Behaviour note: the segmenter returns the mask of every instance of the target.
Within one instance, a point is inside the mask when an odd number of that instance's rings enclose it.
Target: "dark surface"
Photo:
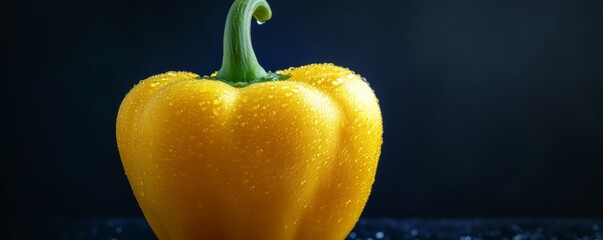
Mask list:
[[[544,239],[552,240],[561,239],[585,239],[601,240],[603,235],[603,220],[551,219],[455,219],[429,220],[407,219],[402,220],[388,219],[361,219],[355,228],[348,236],[348,240],[357,239],[372,240],[421,239],[451,239],[466,240],[489,239],[507,239],[511,240]],[[76,239],[156,239],[146,221],[141,218],[83,219],[71,219],[60,218],[56,219],[24,219],[20,221],[19,230],[12,235],[12,239],[61,239],[65,240]]]
[[[257,57],[267,71],[319,62],[332,62],[352,69],[367,78],[380,100],[384,119],[384,145],[374,189],[362,217],[603,217],[603,75],[603,0],[504,0],[494,1],[472,0],[443,1],[433,0],[319,0],[291,1],[269,0],[274,14],[266,24],[252,26],[252,37]],[[0,2],[0,23],[2,27],[0,103],[1,113],[0,202],[12,216],[66,216],[70,217],[115,216],[142,216],[123,171],[115,143],[115,120],[120,102],[131,87],[141,79],[170,70],[185,70],[204,75],[220,69],[223,26],[231,1],[155,0],[9,0]]]

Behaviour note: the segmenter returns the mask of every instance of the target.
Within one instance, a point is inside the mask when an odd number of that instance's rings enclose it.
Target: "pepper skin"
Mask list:
[[[275,72],[279,76],[287,76],[285,80],[236,79],[232,81],[217,78],[221,72],[245,70],[238,69],[224,70],[224,64],[219,73],[209,78],[186,72],[170,72],[153,76],[140,82],[127,94],[120,107],[117,119],[117,141],[123,165],[135,196],[146,218],[159,239],[344,239],[357,222],[369,196],[374,179],[382,141],[382,120],[377,98],[367,83],[358,75],[347,69],[330,64],[314,64]],[[236,0],[234,6],[238,4],[249,13],[245,17],[248,25],[252,12],[266,11],[267,5],[264,1]],[[243,80],[250,83],[243,86],[232,84]],[[257,63],[254,54],[251,62]]]

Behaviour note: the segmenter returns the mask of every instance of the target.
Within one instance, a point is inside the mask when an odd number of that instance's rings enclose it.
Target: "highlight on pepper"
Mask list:
[[[135,196],[149,224],[159,239],[344,239],[354,227],[368,199],[375,176],[382,143],[382,118],[377,98],[371,88],[359,75],[348,69],[330,64],[313,64],[268,73],[259,64],[251,46],[250,29],[252,18],[264,22],[271,18],[271,9],[265,0],[235,0],[229,12],[225,27],[222,66],[216,74],[201,76],[188,72],[169,72],[153,76],[141,81],[131,89],[122,102],[117,117],[116,130],[117,142],[122,163]]]

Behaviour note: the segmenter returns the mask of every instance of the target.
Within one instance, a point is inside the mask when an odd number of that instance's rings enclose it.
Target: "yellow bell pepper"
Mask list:
[[[153,76],[137,84],[126,96],[119,109],[116,130],[118,146],[124,168],[137,200],[148,222],[159,239],[344,239],[358,220],[368,198],[374,179],[382,141],[382,120],[377,98],[370,87],[360,76],[349,70],[330,64],[315,64],[269,73],[260,68],[253,52],[249,35],[252,14],[259,22],[269,20],[271,13],[268,4],[262,0],[235,0],[226,22],[223,67],[214,75],[203,77],[187,72],[170,72]]]

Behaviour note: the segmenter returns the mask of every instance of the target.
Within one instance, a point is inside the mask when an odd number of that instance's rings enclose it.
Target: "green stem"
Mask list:
[[[265,0],[236,0],[231,7],[226,20],[223,43],[223,60],[221,68],[215,78],[234,85],[246,85],[261,81],[269,74],[259,65],[252,47],[250,33],[252,15],[257,21],[264,22],[271,18],[271,10],[268,4]]]

